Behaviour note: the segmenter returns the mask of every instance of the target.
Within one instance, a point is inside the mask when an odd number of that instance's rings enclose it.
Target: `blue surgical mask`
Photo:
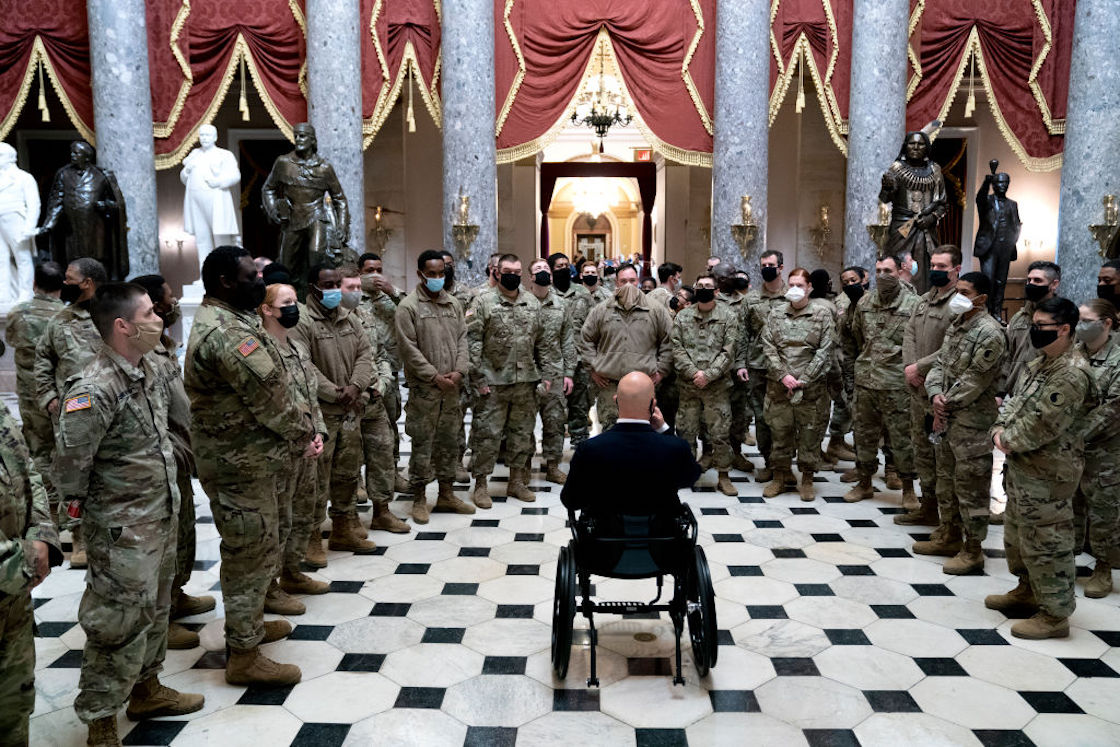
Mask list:
[[[910,267],[910,272],[912,276],[917,275],[919,270],[919,265],[917,261],[912,259]]]
[[[338,307],[342,299],[342,293],[340,289],[330,289],[328,290],[321,290],[322,298],[321,303],[324,308],[329,309],[334,309]]]
[[[434,294],[442,291],[445,284],[445,277],[433,278],[425,277],[425,285],[428,291]]]

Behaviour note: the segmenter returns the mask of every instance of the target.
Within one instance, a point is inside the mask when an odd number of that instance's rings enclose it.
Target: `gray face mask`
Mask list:
[[[362,291],[353,291],[351,292],[345,292],[341,294],[342,296],[340,303],[343,308],[350,309],[354,309],[361,303]]]
[[[1104,331],[1104,324],[1102,320],[1094,321],[1079,321],[1076,327],[1075,334],[1078,340],[1087,344],[1091,343],[1099,339]]]

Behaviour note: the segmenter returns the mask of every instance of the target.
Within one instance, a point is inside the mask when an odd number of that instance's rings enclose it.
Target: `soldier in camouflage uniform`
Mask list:
[[[293,449],[310,447],[316,430],[309,411],[299,408],[290,395],[287,375],[271,337],[264,334],[255,310],[264,299],[265,288],[247,251],[236,247],[218,247],[208,255],[201,270],[206,294],[193,322],[185,360],[185,386],[191,402],[192,444],[201,485],[209,497],[215,524],[222,538],[220,576],[225,609],[225,632],[229,655],[225,677],[230,684],[288,685],[300,681],[299,667],[278,664],[259,653],[259,644],[287,636],[292,627],[284,621],[263,622],[265,598],[279,561],[278,497],[282,482],[277,465],[287,464]]]
[[[829,442],[825,454],[832,461],[855,461],[855,454],[844,439],[852,428],[852,413],[855,385],[854,364],[857,353],[850,332],[854,306],[867,290],[868,273],[863,267],[850,266],[841,273],[843,292],[836,297],[835,304],[840,317],[837,326],[837,344],[840,368],[840,396],[834,399],[833,411],[829,426]]]
[[[796,268],[790,273],[786,304],[772,310],[762,329],[761,342],[768,368],[764,417],[773,437],[771,456],[773,479],[764,489],[763,497],[775,497],[789,488],[793,482],[791,467],[793,452],[797,452],[801,482],[798,490],[802,501],[814,501],[814,474],[821,465],[821,443],[831,402],[824,379],[834,360],[835,338],[835,317],[828,307],[809,298],[809,272],[803,268]]]
[[[34,674],[35,660],[31,590],[45,579],[51,567],[62,563],[62,553],[57,531],[51,518],[47,495],[14,419],[5,406],[0,405],[0,459],[6,476],[0,483],[0,742],[21,745],[28,744],[28,723],[35,704]]]
[[[671,334],[671,342],[674,365],[677,373],[680,404],[677,415],[677,434],[694,450],[702,419],[706,426],[706,434],[713,453],[712,460],[718,472],[717,490],[728,496],[737,496],[738,492],[729,479],[732,457],[729,435],[732,418],[730,394],[734,363],[739,341],[739,326],[735,314],[728,305],[716,303],[715,280],[709,276],[697,280],[695,291],[696,303],[675,315]]]
[[[573,390],[568,399],[568,431],[572,449],[590,437],[590,410],[594,393],[591,381],[589,364],[580,356],[573,380]],[[565,298],[574,301],[573,312],[573,328],[578,347],[582,326],[593,307],[608,297],[599,283],[598,271],[593,262],[586,262],[580,269],[580,283],[572,286],[566,293],[561,293]],[[557,261],[557,268],[564,263]]]
[[[499,260],[499,286],[477,295],[466,315],[472,386],[479,396],[471,428],[472,472],[475,482],[471,500],[481,508],[490,508],[491,502],[486,486],[495,464],[500,442],[505,436],[510,474],[506,495],[524,501],[535,501],[535,495],[529,488],[529,463],[534,450],[533,428],[536,420],[538,383],[545,394],[551,390],[551,384],[562,380],[562,361],[559,340],[547,337],[537,299],[530,293],[521,290],[521,262],[513,255],[505,254]]]
[[[1072,499],[1084,466],[1082,432],[1085,415],[1097,401],[1089,363],[1073,349],[1073,332],[1078,319],[1078,309],[1070,300],[1058,297],[1041,302],[1035,310],[1029,334],[1032,344],[1043,356],[1031,361],[1020,375],[991,432],[994,445],[1007,455],[1003,482],[1008,497],[1004,530],[1004,542],[1009,570],[1020,579],[1016,588],[1007,594],[987,596],[985,606],[1002,612],[1014,608],[1038,610],[1032,618],[1015,623],[1010,630],[1015,637],[1034,639],[1069,636],[1069,617],[1074,609],[1074,534]]]
[[[552,288],[553,274],[547,260],[539,259],[530,264],[531,280],[529,288],[540,304],[540,313],[544,337],[558,341],[560,356],[561,379],[552,381],[549,390],[538,398],[540,416],[542,423],[542,455],[545,461],[545,480],[563,485],[567,476],[558,468],[563,456],[565,426],[567,421],[566,396],[571,393],[578,352],[575,341],[573,319],[569,304]]]
[[[440,253],[445,263],[445,287],[448,293],[456,299],[464,313],[469,307],[474,295],[473,289],[463,283],[456,282],[454,266],[455,258],[450,252],[445,250]],[[463,464],[463,459],[467,450],[466,427],[466,413],[471,409],[471,400],[469,387],[462,387],[460,397],[460,406],[464,416],[460,422],[458,437],[458,455],[456,465],[455,483],[470,483],[470,476]]]
[[[1090,548],[1095,560],[1094,572],[1085,583],[1085,595],[1091,598],[1103,598],[1112,591],[1112,554],[1116,551],[1120,529],[1120,411],[1120,341],[1116,331],[1120,322],[1114,305],[1104,299],[1092,299],[1082,306],[1076,331],[1079,352],[1088,360],[1099,398],[1083,423],[1083,435],[1085,442],[1085,466],[1081,477],[1079,495],[1075,497],[1075,517],[1078,497],[1085,503]]]
[[[995,391],[1007,345],[1001,324],[987,313],[986,306],[991,284],[988,276],[974,272],[961,276],[956,287],[957,296],[949,302],[948,311],[955,315],[925,380],[925,388],[933,407],[932,431],[940,440],[936,447],[938,505],[933,512],[933,519],[940,515],[940,522],[928,541],[914,543],[916,554],[941,555],[951,558],[942,566],[945,573],[959,575],[983,569],[984,561],[981,544],[987,535],[993,459],[989,431],[998,414]],[[930,263],[935,267],[940,255],[935,253]]]
[[[854,425],[859,483],[845,494],[845,501],[854,502],[873,497],[872,477],[878,467],[877,456],[880,437],[886,429],[894,454],[895,462],[902,481],[903,503],[916,502],[914,491],[913,451],[909,431],[909,395],[906,389],[902,360],[902,350],[905,327],[918,300],[917,296],[903,287],[898,278],[899,260],[888,255],[876,263],[877,289],[859,300],[852,321],[852,338],[858,353],[855,363],[856,383]]]
[[[746,297],[746,326],[741,335],[740,367],[745,366],[749,372],[750,407],[755,419],[755,434],[759,451],[765,462],[764,469],[757,474],[759,482],[768,482],[774,477],[771,461],[772,435],[765,418],[764,406],[768,383],[768,362],[762,348],[761,335],[771,311],[785,304],[787,287],[781,276],[784,265],[784,257],[780,251],[767,250],[760,259],[763,282],[760,288],[750,290]]]
[[[418,255],[417,264],[418,286],[399,305],[396,317],[396,333],[409,394],[405,409],[405,430],[411,441],[411,453],[408,472],[413,496],[412,518],[417,524],[425,524],[430,520],[424,487],[434,478],[438,481],[437,511],[473,513],[475,508],[457,498],[453,491],[458,450],[458,430],[462,422],[460,390],[470,369],[466,328],[463,311],[457,300],[444,289],[445,263],[439,251],[428,250]]]
[[[86,637],[78,695],[74,704],[79,719],[89,727],[89,745],[117,745],[116,718],[119,708],[128,700],[128,716],[134,720],[191,713],[204,707],[202,695],[182,694],[160,684],[157,676],[165,658],[172,583],[175,573],[177,522],[180,498],[168,421],[171,390],[149,354],[159,343],[164,328],[144,287],[116,282],[99,287],[92,306],[93,320],[104,341],[95,358],[69,382],[60,407],[54,481],[63,501],[80,503],[89,560],[88,583],[77,614]]]
[[[739,375],[739,371],[746,372],[746,362],[740,358],[750,341],[743,339],[749,328],[749,306],[747,299],[748,279],[737,277],[731,265],[723,263],[716,266],[713,275],[718,287],[717,301],[728,308],[732,313],[737,331],[735,355],[738,365],[733,364],[730,394],[731,420],[729,435],[732,467],[740,471],[753,472],[754,466],[742,453],[742,444],[753,445],[757,442],[748,432],[754,414],[751,403],[751,383]],[[704,451],[709,451],[706,443]],[[701,466],[706,466],[702,458]]]
[[[1038,304],[1056,296],[1061,277],[1061,269],[1057,264],[1046,261],[1036,261],[1029,265],[1024,290],[1026,300],[1020,310],[1012,317],[1007,326],[1008,354],[1004,361],[1000,382],[998,386],[998,396],[1004,397],[1012,392],[1019,376],[1024,371],[1027,364],[1041,355],[1030,343],[1029,332],[1035,310]]]
[[[566,398],[565,406],[567,426],[573,449],[582,440],[586,440],[588,433],[586,411],[589,407],[588,388],[590,382],[589,373],[579,356],[578,345],[580,331],[592,304],[592,298],[586,287],[580,283],[573,282],[571,264],[567,255],[557,252],[549,256],[548,261],[553,277],[553,292],[565,303],[576,349],[575,367],[572,374],[572,387]],[[587,403],[582,421],[585,425],[581,437],[575,425],[575,418],[579,417],[573,412],[573,408],[578,409],[582,403]]]

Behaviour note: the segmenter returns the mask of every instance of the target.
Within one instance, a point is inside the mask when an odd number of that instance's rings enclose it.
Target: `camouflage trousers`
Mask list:
[[[573,389],[571,394],[567,396],[568,430],[572,448],[590,437],[590,423],[589,412],[591,405],[591,392],[593,386],[588,368],[581,363],[576,368],[573,378]]]
[[[618,417],[617,404],[614,398],[617,391],[617,381],[610,381],[606,387],[600,388],[591,383],[596,392],[595,396],[597,416],[600,426],[600,433],[604,432],[613,427]]]
[[[22,423],[22,433],[35,466],[41,477],[48,496],[52,518],[57,521],[59,497],[50,479],[51,469],[55,448],[54,425],[50,415],[37,404],[33,398],[19,397],[19,406]]]
[[[279,570],[293,573],[298,572],[313,532],[318,530],[319,522],[315,521],[318,502],[317,481],[317,465],[315,460],[303,457],[301,452],[292,454],[288,469],[283,472],[277,480],[278,546],[281,559]]]
[[[667,376],[655,387],[655,395],[658,406],[666,423],[675,428],[680,400],[680,389],[676,372],[672,372]]]
[[[993,465],[993,445],[988,430],[967,427],[951,421],[940,443],[936,445],[936,497],[941,526],[961,530],[967,538],[982,541],[987,537],[991,497],[990,490]],[[924,479],[921,487],[923,503],[935,493],[927,491]]]
[[[226,476],[221,480],[204,477],[201,484],[209,497],[215,525],[221,537],[220,552],[221,563],[219,573],[225,612],[225,635],[227,643],[232,649],[247,650],[255,648],[264,636],[263,607],[268,586],[277,575],[280,559],[279,530],[279,497],[282,480],[275,471],[263,470],[259,472],[246,472],[236,477]]]
[[[846,434],[852,430],[852,405],[854,398],[854,368],[841,361],[838,367],[834,367],[829,373],[826,381],[832,401],[831,420],[828,429],[829,436],[838,440],[842,440]]]
[[[562,390],[555,387],[540,398],[538,407],[542,425],[542,438],[541,449],[543,458],[547,461],[560,461],[563,455],[565,428],[567,420],[567,400]]]
[[[771,429],[768,424],[765,412],[765,406],[767,387],[767,370],[751,368],[749,372],[749,381],[747,382],[750,406],[754,416],[756,441],[759,452],[768,468],[772,466],[772,447],[773,441]]]
[[[1075,513],[1078,507],[1079,497],[1084,506],[1084,520],[1078,515],[1076,525],[1079,542],[1075,544],[1075,551],[1079,551],[1084,544],[1084,534],[1086,525],[1091,551],[1097,562],[1109,562],[1120,544],[1120,466],[1115,455],[1088,449],[1085,453],[1085,464],[1075,501]]]
[[[402,413],[402,405],[400,387],[398,375],[395,371],[385,394],[381,398],[386,414],[390,428],[390,435],[393,440],[394,465],[399,464],[400,445],[400,435],[397,425]]]
[[[321,523],[326,517],[329,500],[329,511],[332,518],[347,515],[356,515],[356,494],[363,457],[359,418],[353,414],[341,415],[323,413],[327,432],[323,452],[318,458],[318,503],[315,515],[317,522]]]
[[[135,684],[159,673],[165,657],[172,582],[175,571],[177,520],[175,516],[125,527],[104,525],[88,513],[82,522],[89,563],[86,588],[79,606],[78,619],[86,637],[77,697],[74,704],[76,714],[83,723],[115,715],[128,700]]]
[[[681,381],[679,385],[680,402],[677,414],[676,433],[693,449],[700,434],[702,422],[705,427],[705,447],[711,445],[713,466],[720,472],[727,472],[731,466],[732,452],[730,442],[730,428],[732,420],[732,388],[723,382],[700,389],[692,384]]]
[[[472,457],[470,471],[475,478],[487,477],[493,472],[502,438],[506,441],[507,465],[529,465],[535,446],[533,432],[538,407],[535,381],[506,385],[494,385],[490,387],[490,394],[476,398],[476,410],[472,421],[471,438]]]
[[[729,439],[733,453],[740,453],[742,444],[747,441],[751,421],[754,414],[751,403],[750,388],[749,382],[741,382],[733,371],[729,393],[730,416]]]
[[[910,395],[909,430],[909,439],[913,452],[914,467],[920,482],[922,498],[937,501],[938,463],[939,453],[929,439],[929,432],[926,427],[927,416],[932,419],[932,412],[924,386],[915,389],[907,387]],[[991,442],[989,437],[987,446],[991,447]],[[989,447],[989,460],[992,454]]]
[[[1004,471],[1004,486],[1008,499],[1004,522],[1004,541],[1009,571],[1029,583],[1042,611],[1059,618],[1069,617],[1075,609],[1074,581],[1075,577],[1075,560],[1072,498],[1077,486],[1076,480],[1060,481],[1042,479],[1028,474],[1009,458]]]
[[[792,402],[785,386],[778,381],[770,380],[768,384],[764,406],[764,416],[772,437],[770,464],[775,469],[789,470],[792,465],[793,453],[797,453],[798,467],[801,472],[815,472],[820,468],[821,446],[830,401],[826,387],[823,383],[812,384],[802,389],[801,400],[796,403]]]
[[[411,387],[405,407],[405,431],[411,440],[411,453],[408,472],[411,485],[414,489],[425,485],[434,479],[450,484],[454,480],[457,462],[461,455],[458,449],[458,433],[464,422],[460,405],[460,391],[443,392],[434,386],[417,385]]]
[[[396,429],[394,420],[391,425],[386,403],[379,398],[370,402],[361,421],[361,437],[365,468],[365,484],[366,492],[371,501],[375,503],[386,504],[392,499],[395,486],[397,460],[390,455],[396,453],[394,449],[397,440],[394,436]]]
[[[177,525],[176,558],[176,569],[172,584],[172,605],[176,602],[183,592],[183,588],[189,581],[196,558],[196,513],[193,490],[189,471],[185,471],[177,463],[177,483],[181,498]]]
[[[871,477],[878,469],[878,454],[880,438],[885,437],[892,450],[894,464],[901,478],[915,478],[913,454],[909,428],[909,393],[903,389],[873,390],[856,385],[853,426],[857,468],[864,477]]]
[[[20,594],[3,598],[0,602],[0,744],[28,745],[29,718],[34,709],[36,693],[34,687],[35,655],[32,603],[29,591]]]

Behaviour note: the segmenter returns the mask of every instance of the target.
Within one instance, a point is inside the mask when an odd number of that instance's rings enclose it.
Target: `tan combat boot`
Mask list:
[[[915,542],[912,547],[913,552],[917,554],[950,557],[957,555],[964,547],[962,532],[960,526],[941,525],[931,533],[929,540]]]
[[[349,514],[342,514],[335,517],[332,522],[332,529],[328,539],[328,550],[347,551],[360,555],[372,554],[376,549],[376,544],[366,539],[366,532],[355,515]]]
[[[528,488],[529,474],[529,470],[524,468],[510,469],[510,477],[507,486],[506,496],[525,502],[536,502],[536,495]]]
[[[718,473],[717,490],[723,494],[729,496],[736,497],[738,496],[738,492],[731,480],[727,471],[722,471]]]
[[[256,685],[270,687],[278,687],[298,684],[302,676],[301,670],[295,665],[278,663],[263,655],[257,647],[249,650],[230,649],[224,677],[229,685]]]
[[[1027,579],[1020,576],[1017,587],[1005,594],[987,595],[984,602],[986,608],[1002,612],[1013,611],[1037,611],[1038,607],[1037,601]]]
[[[749,433],[746,433],[744,440],[744,444],[748,446],[752,446],[752,447],[757,445],[757,441],[755,437]]]
[[[459,461],[456,466],[454,482],[460,484],[469,484],[471,480],[471,475],[463,465]]]
[[[702,472],[706,471],[711,468],[712,464],[713,458],[711,453],[702,453],[698,462]]]
[[[964,575],[982,571],[984,567],[984,558],[980,540],[969,538],[965,542],[961,550],[954,556],[945,562],[943,566],[943,572],[952,575]]]
[[[319,569],[327,567],[328,561],[322,543],[321,531],[319,525],[315,525],[312,530],[303,562],[307,565],[313,568]]]
[[[171,650],[187,650],[192,649],[200,645],[200,637],[196,632],[192,631],[180,624],[171,621],[168,626],[167,643],[167,648]]]
[[[902,479],[902,499],[901,503],[902,507],[908,511],[917,510],[920,506],[920,502],[915,492],[913,478]]]
[[[437,501],[432,512],[464,514],[474,514],[476,510],[475,506],[465,502],[454,495],[452,483],[439,482],[438,488]]]
[[[771,481],[766,484],[763,490],[763,497],[768,498],[773,498],[785,492],[787,484],[787,469],[775,467],[773,470]]]
[[[359,480],[355,494],[355,504],[364,504],[369,502],[369,496],[363,483]]]
[[[1010,630],[1012,635],[1016,637],[1031,640],[1039,640],[1053,638],[1065,638],[1069,636],[1070,630],[1068,618],[1061,618],[1039,611],[1030,618],[1013,624]]]
[[[548,460],[546,463],[546,472],[545,477],[546,481],[561,485],[566,484],[566,474],[559,469],[559,464],[558,460]]]
[[[88,560],[84,541],[82,537],[82,529],[80,525],[76,525],[71,531],[72,537],[72,551],[70,561],[70,567],[73,569],[84,569],[88,567]]]
[[[304,604],[290,595],[282,589],[275,579],[272,580],[266,593],[264,604],[264,612],[273,614],[288,615],[294,616],[303,614],[307,611]]]
[[[393,533],[407,533],[411,532],[411,526],[407,523],[397,517],[391,512],[388,502],[374,502],[372,511],[372,515],[370,525],[370,530],[381,530]]]
[[[755,468],[754,464],[748,460],[745,456],[736,449],[733,452],[731,466],[732,468],[743,472],[754,472]]]
[[[939,525],[939,515],[936,501],[930,496],[923,495],[920,499],[918,508],[903,514],[894,515],[893,523],[897,525],[910,526],[918,525],[935,526]]]
[[[904,486],[896,468],[892,465],[885,466],[884,477],[884,481],[888,490],[902,490]]]
[[[331,587],[328,583],[314,579],[301,572],[284,570],[281,575],[279,585],[284,592],[291,594],[320,595],[327,593]]]
[[[1112,568],[1109,562],[1098,560],[1095,565],[1093,573],[1086,581],[1084,586],[1085,592],[1085,596],[1089,598],[1104,598],[1113,590],[1112,573]]]
[[[755,480],[760,483],[768,483],[774,479],[774,471],[769,465],[765,465],[762,469],[758,470],[755,476]]]
[[[839,480],[844,483],[855,483],[860,481],[860,472],[856,467],[843,472]]]
[[[160,683],[155,675],[146,680],[138,683],[133,687],[126,713],[129,719],[138,721],[160,717],[185,715],[201,710],[206,700],[201,694],[181,693]]]
[[[88,725],[87,747],[121,747],[121,742],[117,730],[116,715],[101,718],[91,722]]]
[[[471,499],[475,506],[482,509],[487,509],[492,507],[492,499],[488,492],[488,479],[484,476],[480,475],[475,480],[475,485],[471,495]]]
[[[212,596],[192,596],[181,592],[173,601],[170,617],[172,619],[178,619],[208,612],[215,609],[217,600]]]
[[[810,471],[802,471],[801,478],[798,490],[800,498],[803,502],[811,502],[815,500],[815,496],[814,473]]]
[[[845,493],[843,497],[845,502],[852,503],[874,498],[874,491],[872,485],[872,478],[869,476],[859,478],[858,484]]]
[[[429,523],[430,512],[428,507],[425,489],[425,485],[414,485],[412,488],[412,495],[413,501],[411,509],[411,515],[414,522],[421,525]]]
[[[854,462],[856,458],[854,451],[848,447],[843,438],[831,437],[825,453],[832,461],[849,461]]]
[[[267,620],[263,622],[264,634],[261,643],[265,644],[281,640],[289,636],[293,629],[290,623],[284,620]]]
[[[394,493],[409,493],[410,489],[409,483],[406,477],[399,471],[395,471],[394,482]]]

